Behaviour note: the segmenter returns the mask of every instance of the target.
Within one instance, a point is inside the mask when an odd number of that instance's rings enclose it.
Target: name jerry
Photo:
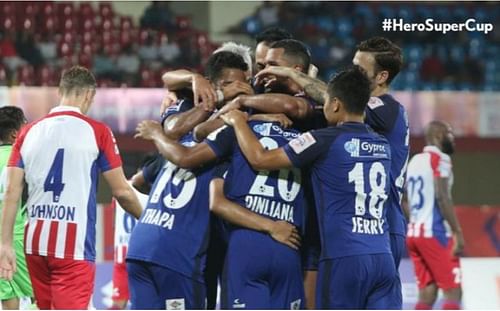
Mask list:
[[[258,196],[248,195],[245,197],[246,207],[252,211],[259,214],[268,216],[277,219],[283,220],[294,223],[293,214],[293,206],[285,203],[279,202]]]
[[[40,205],[34,205],[30,206],[29,211],[30,218],[49,219],[53,220],[55,219],[60,220],[71,221],[71,222],[75,221],[75,217],[76,207],[72,206],[67,206],[51,204],[42,204]]]
[[[383,230],[384,220],[382,219],[366,219],[362,217],[356,216],[352,218],[352,232],[358,233],[365,234],[375,235],[384,234],[384,228]]]
[[[173,224],[174,224],[175,216],[174,214],[170,214],[157,209],[146,209],[143,216],[140,220],[141,223],[149,224],[159,226],[172,230]]]

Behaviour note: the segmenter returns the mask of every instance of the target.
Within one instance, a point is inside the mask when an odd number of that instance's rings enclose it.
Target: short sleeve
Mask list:
[[[230,156],[232,153],[236,142],[236,138],[235,133],[233,128],[226,125],[222,127],[209,134],[207,138],[204,142],[212,149],[219,159],[220,158]]]
[[[319,134],[318,136],[318,131],[311,131],[305,133],[289,142],[288,144],[284,146],[284,150],[288,157],[295,167],[304,167],[311,164],[324,153],[328,150],[328,146],[324,141]]]
[[[387,103],[378,97],[371,97],[367,105],[365,112],[365,123],[369,125],[372,129],[378,133],[387,133],[391,132],[395,124],[399,114],[399,105],[395,104]]]
[[[111,130],[107,126],[103,126],[98,129],[99,133],[97,133],[99,151],[99,155],[97,160],[97,164],[100,170],[103,172],[122,166],[122,161],[119,152],[119,150],[114,137]]]
[[[212,179],[219,179],[217,178],[225,179],[227,173],[229,169],[230,163],[231,162],[225,161],[223,162],[222,162],[215,167],[213,172]]]
[[[155,182],[156,178],[165,164],[166,160],[159,153],[155,158],[147,163],[143,166],[142,171],[144,178],[147,183],[151,185]]]
[[[430,153],[431,157],[431,165],[434,177],[447,178],[451,177],[452,169],[451,159],[446,155],[442,155],[432,152]]]
[[[182,100],[178,100],[176,104],[169,107],[166,110],[162,115],[161,118],[161,124],[163,125],[167,118],[180,113],[188,111],[194,107],[194,106],[193,102],[189,99],[180,99]]]

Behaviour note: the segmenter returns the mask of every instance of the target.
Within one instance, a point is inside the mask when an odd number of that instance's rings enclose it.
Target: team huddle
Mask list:
[[[453,136],[448,125],[436,120],[427,127],[426,140],[429,145],[409,162],[409,122],[404,107],[388,93],[390,84],[403,66],[401,49],[386,38],[377,37],[361,42],[354,53],[353,65],[337,73],[327,84],[315,77],[317,72],[307,47],[280,28],[271,28],[258,35],[254,63],[247,47],[228,42],[215,52],[206,63],[205,76],[185,70],[166,72],[162,78],[169,92],[162,104],[161,122],[144,120],[137,127],[135,137],[153,142],[159,154],[147,160],[129,181],[125,179],[116,142],[108,127],[85,116],[96,93],[95,79],[87,69],[76,66],[63,73],[60,85],[61,104],[45,117],[25,126],[21,110],[17,121],[6,122],[4,116],[16,107],[0,107],[0,121],[10,125],[0,133],[5,155],[1,159],[2,242],[0,252],[2,302],[19,297],[33,297],[40,309],[86,309],[90,305],[95,273],[95,233],[97,176],[102,172],[116,200],[116,234],[113,301],[116,308],[149,309],[214,309],[219,296],[221,309],[402,309],[403,298],[398,268],[407,245],[414,264],[420,292],[416,309],[432,309],[439,287],[445,292],[445,308],[460,309],[459,254],[464,242],[450,199]],[[18,275],[24,276],[23,287],[4,294],[3,289],[16,282]],[[24,210],[20,208],[24,181],[29,188]],[[402,208],[406,196],[409,209]]]

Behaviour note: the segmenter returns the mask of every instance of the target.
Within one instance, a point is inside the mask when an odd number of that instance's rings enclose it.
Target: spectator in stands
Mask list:
[[[93,71],[98,79],[105,79],[116,80],[119,76],[116,71],[116,59],[114,59],[110,56],[105,53],[103,47],[100,47],[96,54],[94,55],[93,60]]]
[[[57,48],[56,41],[53,34],[51,33],[47,33],[49,34],[43,34],[41,40],[37,43],[37,47],[46,63],[52,63],[56,60],[57,54]]]
[[[168,2],[160,1],[152,1],[151,5],[147,7],[143,15],[140,20],[140,24],[142,28],[150,28],[158,30],[170,30],[174,29],[174,23],[172,22],[174,19],[174,14],[170,10]]]
[[[258,10],[257,14],[262,27],[265,28],[276,25],[279,21],[278,16],[279,8],[276,2],[268,1],[264,1],[263,5]]]
[[[18,37],[16,41],[16,49],[20,57],[24,59],[30,64],[36,68],[44,63],[44,61],[39,49],[37,47],[35,43],[33,33],[24,31],[18,33]]]
[[[138,50],[138,54],[141,60],[147,64],[150,68],[155,67],[154,62],[157,61],[159,54],[159,50],[157,45],[155,44],[154,39],[151,32],[149,32],[149,33],[143,44],[139,46]]]
[[[18,55],[13,38],[13,32],[9,32],[1,34],[0,45],[0,55],[1,53],[3,63],[9,70],[14,71],[20,66],[28,64],[27,62]]]
[[[121,72],[122,76],[122,82],[124,82],[128,85],[134,85],[135,80],[135,76],[138,72],[140,67],[140,60],[131,43],[124,48],[122,53],[118,56],[117,61],[117,66],[116,64],[117,69]]]
[[[429,53],[422,63],[420,71],[420,75],[423,81],[430,82],[436,82],[442,80],[445,74],[444,66],[440,58],[436,55],[435,49],[431,49]]]
[[[170,37],[166,35],[165,35],[161,37],[160,45],[158,49],[159,56],[162,61],[163,61],[164,65],[173,65],[178,59],[181,53],[180,48],[176,41],[171,39],[173,37]]]

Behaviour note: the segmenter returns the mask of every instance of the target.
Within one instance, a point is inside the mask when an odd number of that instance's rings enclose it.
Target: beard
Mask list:
[[[445,154],[452,155],[454,153],[455,149],[454,145],[450,140],[446,139],[442,141],[442,150]]]

